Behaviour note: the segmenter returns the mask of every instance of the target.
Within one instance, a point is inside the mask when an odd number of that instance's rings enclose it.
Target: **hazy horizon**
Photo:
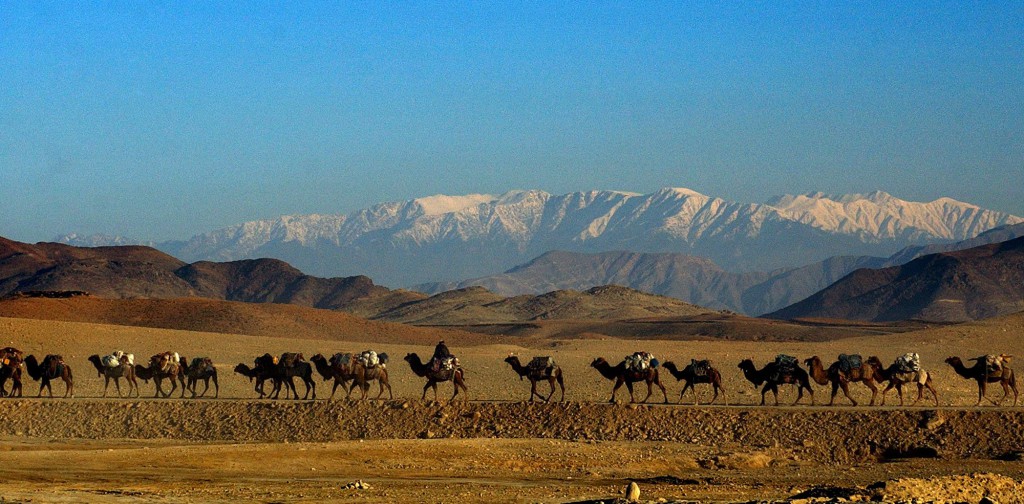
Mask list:
[[[119,235],[144,240],[180,239],[242,222],[291,214],[343,214],[378,203],[441,194],[503,193],[514,189],[540,189],[555,194],[596,189],[649,193],[664,187],[684,187],[734,202],[760,202],[781,194],[886,192],[913,202],[949,197],[998,211],[1024,216],[1020,185],[1024,172],[1024,6],[1016,4],[865,4],[735,5],[656,3],[618,5],[613,3],[511,5],[427,2],[359,5],[306,3],[79,5],[12,2],[0,19],[0,166],[4,222],[0,236],[35,243],[66,233]]]

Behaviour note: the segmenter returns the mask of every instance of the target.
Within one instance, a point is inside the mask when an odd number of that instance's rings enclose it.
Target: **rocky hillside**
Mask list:
[[[872,321],[886,321],[912,319],[944,321],[960,321],[980,319],[1024,310],[1024,237],[959,251],[926,255],[901,266],[875,270],[865,269],[855,271],[826,289],[805,300],[770,314],[771,318],[817,317]]]

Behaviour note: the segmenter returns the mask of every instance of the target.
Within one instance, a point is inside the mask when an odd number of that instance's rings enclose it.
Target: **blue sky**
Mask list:
[[[0,236],[35,242],[68,232],[117,234],[140,239],[178,239],[244,221],[287,214],[348,212],[374,203],[437,194],[493,193],[536,188],[558,193],[604,188],[644,192],[679,185],[734,201],[761,202],[777,194],[816,191],[843,193],[881,190],[919,202],[947,196],[1024,216],[1024,4],[1017,2],[709,2],[363,2],[113,2],[4,2],[0,23]]]

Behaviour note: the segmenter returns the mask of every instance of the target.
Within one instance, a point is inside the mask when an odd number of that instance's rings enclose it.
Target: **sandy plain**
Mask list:
[[[0,318],[0,342],[33,354],[60,353],[75,370],[75,399],[0,399],[0,496],[11,502],[571,502],[606,500],[619,496],[629,481],[639,481],[643,501],[724,502],[799,499],[977,501],[986,494],[1000,502],[1020,502],[1024,415],[1020,407],[975,407],[975,383],[957,377],[942,361],[948,355],[972,356],[995,352],[1014,353],[1024,339],[1024,316],[1018,315],[976,323],[820,342],[627,339],[590,335],[570,339],[469,337],[439,330],[466,367],[469,396],[449,404],[450,386],[441,386],[441,403],[420,400],[423,384],[400,358],[409,352],[431,353],[423,337],[304,338],[300,333],[256,336],[24,318]],[[891,392],[884,407],[821,406],[828,398],[827,388],[815,385],[817,406],[759,407],[760,395],[735,366],[741,358],[753,358],[760,366],[779,353],[833,360],[838,353],[878,354],[886,363],[905,351],[918,351],[939,388],[940,407],[895,408]],[[263,352],[329,353],[367,349],[387,352],[395,400],[371,402],[326,401],[330,385],[317,380],[317,401],[256,400],[249,381],[229,370]],[[665,375],[670,405],[607,405],[612,385],[588,366],[596,355],[616,361],[641,348],[667,362],[709,357],[723,374],[729,406],[676,405],[681,385]],[[144,356],[167,350],[212,357],[221,371],[219,399],[153,399],[153,384],[142,385],[142,399],[100,398],[103,384],[85,358],[119,348]],[[566,373],[566,404],[528,405],[528,387],[501,360],[512,351],[522,356],[553,355]],[[867,404],[868,389],[854,384],[855,398]],[[39,385],[27,380],[24,395],[35,396]],[[779,400],[788,405],[796,395],[785,388]],[[711,397],[706,387],[697,389],[704,402]]]

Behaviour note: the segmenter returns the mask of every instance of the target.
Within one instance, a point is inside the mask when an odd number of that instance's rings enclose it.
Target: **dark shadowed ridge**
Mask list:
[[[871,321],[886,321],[916,319],[952,322],[982,319],[1024,310],[1024,237],[1003,242],[985,245],[964,250],[927,255],[913,260],[904,265],[875,270],[865,269],[857,270],[826,289],[805,300],[770,314],[770,318],[787,319],[813,317]]]

